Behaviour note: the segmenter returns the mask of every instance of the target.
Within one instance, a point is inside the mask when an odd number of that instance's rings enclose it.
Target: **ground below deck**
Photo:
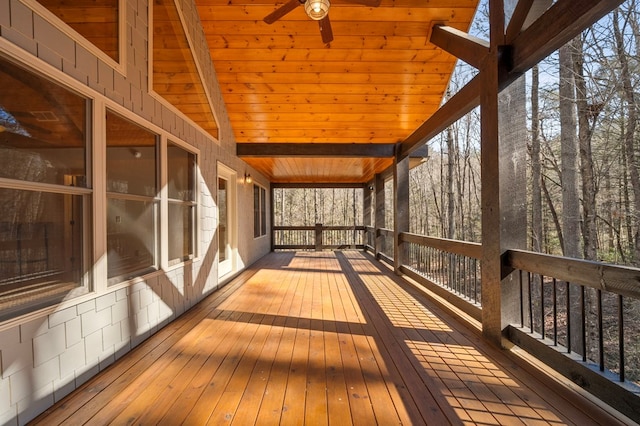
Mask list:
[[[512,356],[489,345],[476,333],[450,317],[368,255],[357,251],[339,252],[286,252],[269,254],[220,291],[216,292],[38,418],[41,424],[198,424],[321,425],[462,424],[616,424],[604,412],[577,396],[522,369]]]

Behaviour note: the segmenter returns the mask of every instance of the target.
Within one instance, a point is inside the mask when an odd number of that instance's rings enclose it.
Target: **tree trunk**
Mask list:
[[[584,224],[582,228],[584,258],[590,260],[597,260],[597,248],[598,244],[596,222],[596,189],[593,164],[592,147],[592,140],[593,128],[590,122],[590,118],[595,124],[599,111],[599,106],[593,102],[590,106],[587,101],[587,89],[584,74],[583,41],[579,34],[572,42],[572,49],[574,68],[574,75],[576,91],[576,99],[578,119],[578,126],[580,161],[580,169],[582,181],[582,207]]]
[[[447,191],[447,231],[446,238],[455,239],[455,211],[454,188],[454,164],[455,152],[453,132],[450,125],[447,130],[447,150],[448,152],[447,157],[448,161],[447,164],[447,173],[446,177],[447,181],[446,185]]]
[[[563,207],[562,220],[564,239],[563,254],[568,257],[576,258],[580,256],[579,246],[580,214],[579,208],[577,164],[578,154],[576,139],[576,127],[572,55],[569,44],[559,49],[559,62],[560,72],[559,85],[561,133],[561,174]]]
[[[539,132],[539,72],[538,65],[535,65],[532,70],[531,105],[531,119],[532,123],[531,134],[532,141],[531,146],[532,182],[532,247],[533,251],[542,252],[542,200],[541,177],[540,137]]]
[[[633,259],[636,266],[640,265],[640,228],[637,223],[640,213],[640,173],[638,167],[640,165],[634,142],[637,120],[637,107],[635,101],[634,89],[632,83],[627,54],[624,49],[624,39],[618,24],[619,14],[616,8],[613,14],[613,26],[616,44],[616,51],[621,68],[621,77],[624,95],[624,99],[627,105],[628,113],[628,124],[624,134],[624,147],[627,158],[630,182],[633,192],[633,209],[630,213],[634,218],[635,225],[633,231]]]
[[[580,257],[580,209],[578,191],[578,178],[577,167],[578,153],[576,135],[575,96],[572,53],[570,43],[559,49],[559,92],[561,132],[561,175],[563,206],[562,216],[564,240],[563,252],[565,256],[576,258]],[[570,300],[571,338],[569,343],[571,350],[580,354],[585,355],[584,341],[585,331],[583,320],[582,309],[584,301],[583,293],[580,286],[572,284],[570,288]]]

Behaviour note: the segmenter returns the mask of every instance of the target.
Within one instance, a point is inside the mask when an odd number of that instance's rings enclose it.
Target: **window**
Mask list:
[[[157,151],[158,135],[109,111],[106,116],[107,166],[107,247],[108,283],[113,284],[158,269],[158,222]]]
[[[64,1],[56,0],[38,0],[39,3],[105,53],[115,61],[119,62],[119,0]]]
[[[257,238],[266,235],[266,190],[258,185],[253,185],[254,197],[254,238]]]
[[[0,320],[56,303],[64,299],[87,292],[89,271],[88,245],[84,235],[89,227],[91,191],[88,187],[87,177],[89,100],[44,78],[30,72],[0,57],[0,165]]]
[[[195,254],[195,228],[196,206],[195,176],[197,160],[195,154],[189,152],[174,144],[169,142],[167,148],[168,180],[167,184],[168,192],[168,250],[169,266],[193,258]]]

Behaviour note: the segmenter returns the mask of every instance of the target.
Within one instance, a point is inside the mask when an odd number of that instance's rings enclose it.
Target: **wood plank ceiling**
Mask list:
[[[382,0],[377,8],[355,4],[358,0],[334,0],[329,11],[334,40],[325,45],[322,41],[317,23],[311,20],[301,5],[270,26],[262,19],[283,4],[283,0],[196,0],[198,9],[225,102],[238,143],[251,144],[296,143],[392,144],[403,141],[439,107],[456,59],[428,42],[431,29],[438,22],[467,32],[477,6],[477,0]],[[319,158],[305,155],[304,146],[296,145],[302,155],[288,156],[245,156],[245,161],[275,182],[365,182],[391,164],[391,158],[339,157],[339,151],[329,158]]]

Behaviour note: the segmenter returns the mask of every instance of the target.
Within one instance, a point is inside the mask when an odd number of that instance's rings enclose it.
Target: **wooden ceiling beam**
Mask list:
[[[455,28],[441,25],[435,25],[432,30],[430,42],[478,69],[480,68],[481,63],[488,53],[490,44],[486,41],[468,34]]]
[[[336,183],[326,182],[321,183],[319,182],[284,182],[280,183],[274,182],[270,184],[272,188],[316,188],[320,189],[324,188],[329,189],[336,189],[367,188],[366,183],[356,182],[351,183],[349,182],[334,182]]]
[[[506,30],[506,40],[509,45],[512,42],[516,35],[520,33],[528,16],[534,2],[534,0],[519,0],[513,13],[510,20]]]
[[[399,154],[399,158],[404,158],[416,150],[474,108],[479,105],[481,85],[481,80],[477,75],[466,85],[453,96],[448,101],[401,143]]]
[[[305,157],[309,158],[314,157],[333,158],[337,157],[370,158],[389,158],[394,156],[396,144],[330,143],[315,144],[311,143],[236,143],[236,149],[238,157]]]
[[[523,73],[561,47],[590,25],[594,23],[621,4],[624,0],[559,0],[525,30],[515,37],[512,44],[512,64],[511,73]]]

